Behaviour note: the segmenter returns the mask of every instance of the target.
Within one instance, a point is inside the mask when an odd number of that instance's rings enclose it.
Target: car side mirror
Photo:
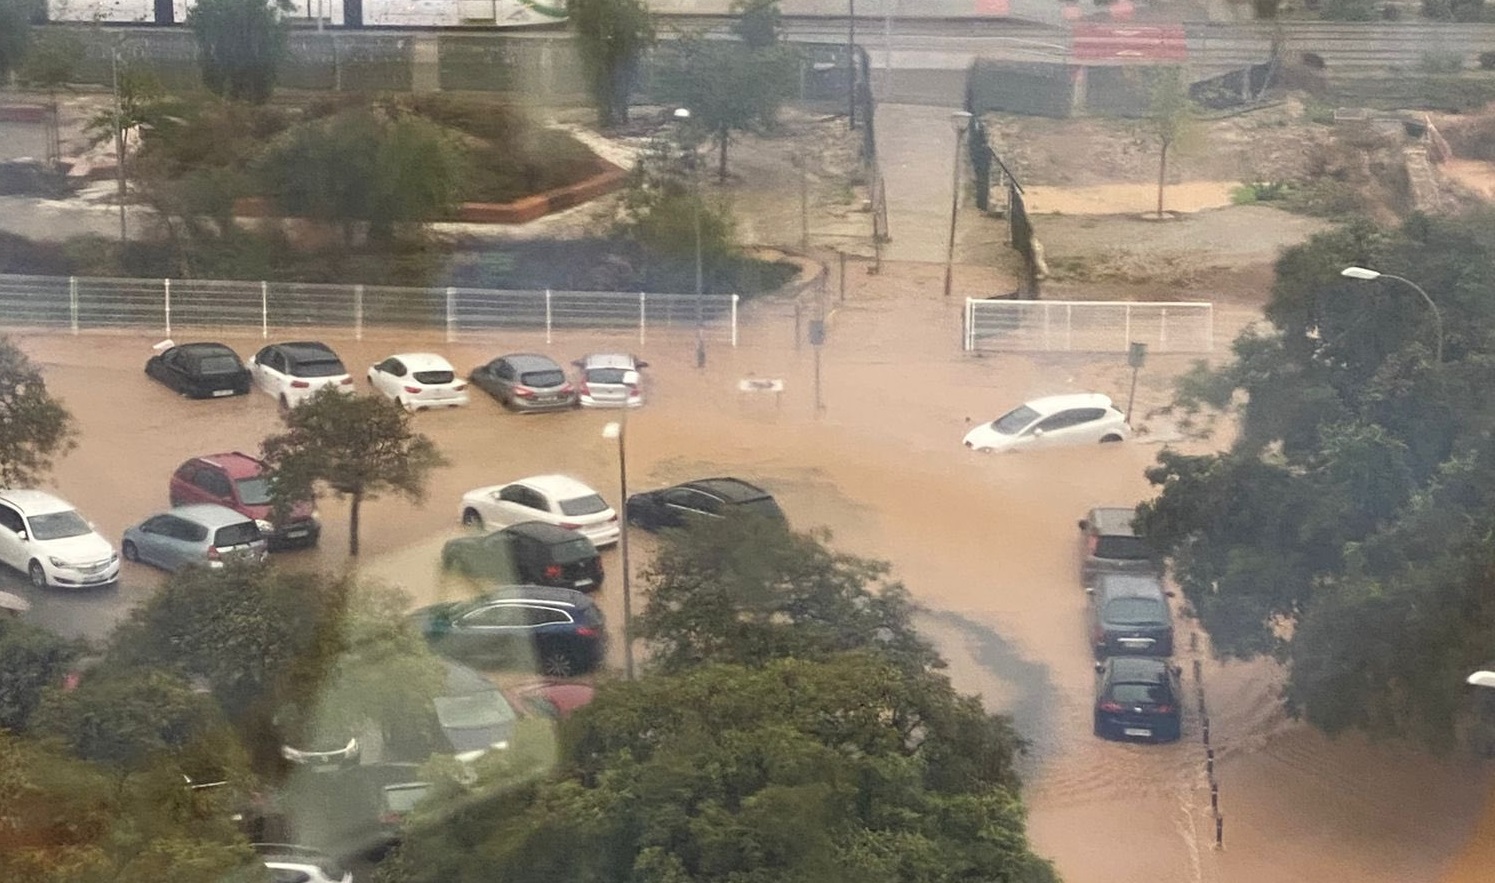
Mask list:
[[[1096,590],[1095,587],[1088,586],[1083,589],[1087,595],[1094,595]]]
[[[1045,431],[1041,428],[1035,428],[1032,432],[1033,437],[1040,438],[1044,435]]]
[[[22,541],[27,541],[28,537],[26,530],[16,530],[14,532],[18,539]]]
[[[1080,530],[1084,531],[1090,529],[1090,522],[1086,519],[1080,519],[1077,524]]]

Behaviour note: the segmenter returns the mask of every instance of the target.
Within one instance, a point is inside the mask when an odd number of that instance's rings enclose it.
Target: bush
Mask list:
[[[1462,54],[1456,52],[1428,51],[1421,55],[1418,67],[1423,72],[1433,74],[1447,74],[1459,72],[1463,67],[1464,62]]]
[[[1490,70],[1495,69],[1495,52],[1488,51],[1479,53],[1478,58],[1478,65],[1483,70]]]
[[[1280,181],[1272,182],[1247,182],[1231,190],[1231,200],[1233,204],[1242,205],[1285,200],[1291,192],[1291,186],[1288,182]]]
[[[1322,17],[1327,20],[1359,22],[1368,22],[1376,19],[1378,12],[1375,0],[1327,0],[1322,9]]]

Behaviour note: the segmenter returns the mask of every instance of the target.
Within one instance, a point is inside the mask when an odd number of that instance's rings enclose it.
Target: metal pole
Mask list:
[[[1443,321],[1439,307],[1422,287],[1408,279],[1397,275],[1382,273],[1381,276],[1402,282],[1414,289],[1422,298],[1432,312],[1434,318],[1436,335],[1436,360],[1440,365],[1443,361],[1444,337]]]
[[[115,117],[114,126],[117,166],[116,170],[120,239],[122,247],[127,240],[126,189],[124,130],[124,123],[119,81],[119,47],[117,43],[113,46],[111,59],[112,85]]]
[[[260,286],[261,292],[262,334],[262,339],[268,339],[268,281],[262,281]]]
[[[645,344],[646,330],[646,292],[640,292],[639,297],[639,341],[641,346]]]
[[[800,193],[801,229],[800,246],[801,250],[807,250],[809,246],[808,192],[808,183],[807,160],[805,153],[801,150],[798,155]]]
[[[71,332],[76,336],[79,332],[79,311],[77,281],[77,277],[69,277],[70,318]]]
[[[165,335],[169,338],[171,335],[171,303],[170,278],[163,279],[164,312]]]
[[[624,637],[625,679],[633,680],[635,672],[633,646],[633,629],[631,575],[629,551],[629,528],[627,516],[627,503],[628,497],[626,455],[626,414],[628,409],[625,405],[620,416],[618,439],[619,476],[622,511],[620,521],[620,555],[621,559],[624,621]]]
[[[445,294],[445,313],[445,340],[449,343],[455,341],[456,331],[456,315],[455,298],[456,292],[454,287],[447,287]],[[547,343],[548,341],[548,327],[547,329]],[[547,310],[547,321],[548,319],[548,308]]]
[[[884,28],[885,56],[885,101],[893,98],[894,79],[892,60],[892,24],[894,11],[896,7],[896,0],[883,0],[885,5]]]
[[[964,134],[964,129],[958,130],[955,141],[954,166],[952,174],[952,192],[946,267],[945,270],[943,292],[945,297],[949,297],[952,289],[953,259],[954,254],[960,179],[961,157],[961,150]]]
[[[696,368],[703,369],[706,364],[706,351],[704,337],[703,291],[702,249],[701,234],[701,202],[702,198],[700,176],[695,166],[693,153],[692,176],[696,197],[694,201],[693,214],[695,249],[695,300],[696,322]]]
[[[548,288],[545,292],[545,321],[546,343],[548,345],[552,343],[552,292]]]
[[[856,19],[855,0],[848,0],[849,7],[848,24],[848,112],[849,128],[856,129],[856,99],[857,61],[855,48],[856,44]]]
[[[739,296],[736,292],[731,295],[731,346],[735,349],[738,345],[738,316]]]
[[[355,284],[354,289],[354,330],[355,340],[362,340],[363,333],[364,289],[363,284]],[[450,298],[448,294],[448,303],[447,307],[448,327],[450,324]]]
[[[1131,424],[1131,418],[1139,370],[1139,366],[1134,365],[1132,369],[1132,374],[1125,418],[1124,421],[1129,427]]]

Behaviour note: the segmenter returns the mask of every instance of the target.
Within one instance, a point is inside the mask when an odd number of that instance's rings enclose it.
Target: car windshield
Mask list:
[[[238,479],[235,483],[241,503],[247,506],[255,506],[268,505],[272,502],[270,494],[270,482],[265,476],[256,476],[248,478]]]
[[[347,373],[345,368],[341,361],[334,359],[303,361],[295,363],[291,373],[296,376],[313,378],[320,377],[332,377]]]
[[[431,788],[430,784],[421,782],[385,786],[384,791],[384,799],[388,811],[401,815],[411,812],[416,806],[427,794]]]
[[[1106,605],[1104,617],[1108,623],[1123,625],[1145,625],[1162,624],[1167,622],[1167,611],[1165,603],[1158,599],[1138,597],[1124,597],[1113,599]]]
[[[525,386],[536,388],[545,388],[559,386],[565,383],[565,374],[559,370],[540,370],[523,373],[520,378],[520,383]]]
[[[86,535],[92,532],[90,525],[74,510],[63,511],[28,517],[32,539],[40,540],[53,540]]]
[[[1025,428],[1040,416],[1038,412],[1024,405],[1010,412],[994,421],[990,424],[991,429],[998,433],[1006,435],[1015,435]]]
[[[604,500],[597,493],[559,501],[559,506],[562,513],[568,516],[581,516],[595,514],[605,511],[608,507]]]
[[[625,376],[630,372],[620,368],[594,368],[587,372],[586,378],[589,383],[596,384],[621,384],[625,382]]]
[[[220,548],[230,547],[254,543],[262,539],[261,533],[257,525],[251,520],[219,528],[214,535],[213,546]]]
[[[583,537],[558,543],[550,547],[552,560],[561,564],[569,564],[593,558],[597,556],[596,548],[591,541]]]
[[[438,720],[444,729],[474,729],[498,727],[516,720],[513,710],[498,691],[494,690],[465,695],[437,697],[433,700]]]
[[[418,371],[413,373],[412,377],[418,383],[426,385],[438,385],[450,383],[456,378],[452,371],[441,370],[439,371]]]
[[[235,373],[241,370],[240,364],[234,356],[228,355],[216,355],[203,358],[199,363],[199,370],[204,375],[227,374]]]
[[[1122,704],[1166,704],[1169,700],[1169,691],[1160,684],[1151,684],[1124,682],[1111,684],[1109,694],[1111,699]]]
[[[1139,537],[1111,535],[1098,538],[1094,553],[1095,557],[1114,560],[1145,560],[1151,558],[1151,550],[1146,541]]]
[[[736,508],[743,514],[758,516],[775,520],[784,520],[783,512],[775,500],[771,497],[761,497],[740,503]]]

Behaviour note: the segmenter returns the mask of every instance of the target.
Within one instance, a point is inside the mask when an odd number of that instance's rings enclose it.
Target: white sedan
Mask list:
[[[470,527],[492,530],[527,521],[542,521],[580,532],[599,548],[617,542],[620,535],[618,515],[597,492],[581,482],[566,476],[552,474],[530,477],[507,484],[477,488],[462,495],[461,522]]]
[[[1119,442],[1129,437],[1132,432],[1124,416],[1104,394],[1082,393],[1041,398],[1030,401],[989,423],[984,423],[969,431],[963,440],[966,447],[981,452],[1013,451],[1062,445]]]
[[[468,404],[467,382],[458,378],[452,365],[441,356],[430,353],[395,354],[370,367],[367,374],[369,383],[378,391],[410,411],[426,408],[464,406]]]

